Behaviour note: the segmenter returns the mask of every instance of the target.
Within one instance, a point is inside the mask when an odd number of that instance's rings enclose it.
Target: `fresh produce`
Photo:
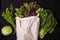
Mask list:
[[[48,10],[49,9],[38,8],[36,12],[40,14],[41,22],[41,26],[39,31],[39,35],[41,39],[45,37],[44,36],[48,33],[46,32],[52,33],[54,29],[54,28],[57,24],[57,22],[53,15],[52,11]]]
[[[2,29],[2,34],[4,35],[8,35],[12,33],[12,28],[9,26],[4,26]]]
[[[15,33],[16,27],[16,26],[14,22],[15,21],[15,17],[14,19],[12,14],[13,12],[13,6],[11,4],[9,8],[6,8],[6,10],[2,12],[2,17],[13,26],[14,30]]]
[[[26,3],[22,4],[24,5],[19,8],[15,8],[16,12],[15,11],[15,15],[21,18],[28,17],[29,16],[33,16],[37,15],[36,12],[36,10],[34,10],[38,7],[35,6],[37,6],[35,1],[34,4],[32,1],[30,4]]]
[[[39,35],[40,39],[44,38],[47,33],[48,31],[48,33],[52,33],[53,32],[55,27],[56,27],[57,23],[56,19],[55,19],[53,14],[51,10],[42,8],[42,6],[41,8],[39,4],[38,6],[36,2],[30,2],[32,3],[27,4],[29,3],[25,3],[19,8],[15,8],[16,12],[15,13],[16,17],[25,18],[23,17],[36,16],[38,13],[39,15],[39,17],[41,21],[41,25],[39,29]],[[13,9],[12,5],[11,7],[6,9],[2,14],[2,15],[7,21],[8,22],[12,25],[15,30],[16,28],[15,23],[14,25],[15,18],[12,17]],[[9,11],[9,9],[10,9],[10,10]]]
[[[25,17],[26,13],[24,9],[24,6],[22,6],[19,8],[14,9],[16,10],[16,14],[15,12],[16,18],[17,16],[22,18]]]

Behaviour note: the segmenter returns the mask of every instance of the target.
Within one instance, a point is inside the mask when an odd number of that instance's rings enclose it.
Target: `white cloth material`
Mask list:
[[[38,40],[38,33],[40,21],[40,18],[37,16],[33,16],[29,17],[23,18],[16,17],[16,32],[17,40]]]

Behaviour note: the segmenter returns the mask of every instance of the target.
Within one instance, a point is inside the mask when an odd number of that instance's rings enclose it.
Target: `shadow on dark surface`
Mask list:
[[[52,10],[53,13],[55,18],[57,19],[58,24],[55,29],[55,30],[52,34],[48,34],[45,36],[43,40],[60,40],[60,26],[59,28],[60,24],[59,26],[60,22],[60,18],[59,11],[59,5],[58,7],[59,3],[58,4],[57,0],[37,0],[37,3],[43,7],[44,8]],[[8,6],[9,8],[10,4],[13,4],[15,8],[16,7],[20,7],[23,3],[24,2],[28,2],[28,3],[36,0],[1,0],[1,12],[0,16],[2,14],[2,10],[3,12]],[[9,25],[7,24],[11,25],[5,21],[4,21],[3,17],[0,17],[0,40],[16,40],[16,34],[12,35],[12,34],[7,36],[3,36],[1,33],[1,28],[5,25]]]

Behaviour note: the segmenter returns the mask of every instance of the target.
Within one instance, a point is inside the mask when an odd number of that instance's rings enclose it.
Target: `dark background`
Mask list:
[[[2,11],[3,11],[8,7],[9,7],[11,3],[12,5],[13,3],[14,7],[19,7],[25,2],[29,2],[27,3],[34,1],[38,1],[36,2],[44,8],[52,10],[53,13],[55,18],[56,18],[58,23],[56,27],[55,26],[55,31],[51,34],[47,34],[44,38],[43,40],[60,40],[60,24],[59,26],[60,22],[60,17],[59,12],[60,14],[59,10],[60,12],[59,8],[59,4],[60,6],[59,0],[1,0],[1,4],[0,17],[0,40],[16,40],[16,34],[13,35],[13,34],[7,36],[3,36],[1,32],[1,28],[6,25],[10,25],[11,26],[6,20],[5,21],[3,17],[1,17]]]

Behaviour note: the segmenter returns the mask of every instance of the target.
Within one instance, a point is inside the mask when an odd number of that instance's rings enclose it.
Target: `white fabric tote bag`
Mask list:
[[[38,32],[40,23],[40,19],[38,14],[37,16],[32,16],[24,18],[22,18],[16,17],[16,32],[17,40],[38,40]]]

